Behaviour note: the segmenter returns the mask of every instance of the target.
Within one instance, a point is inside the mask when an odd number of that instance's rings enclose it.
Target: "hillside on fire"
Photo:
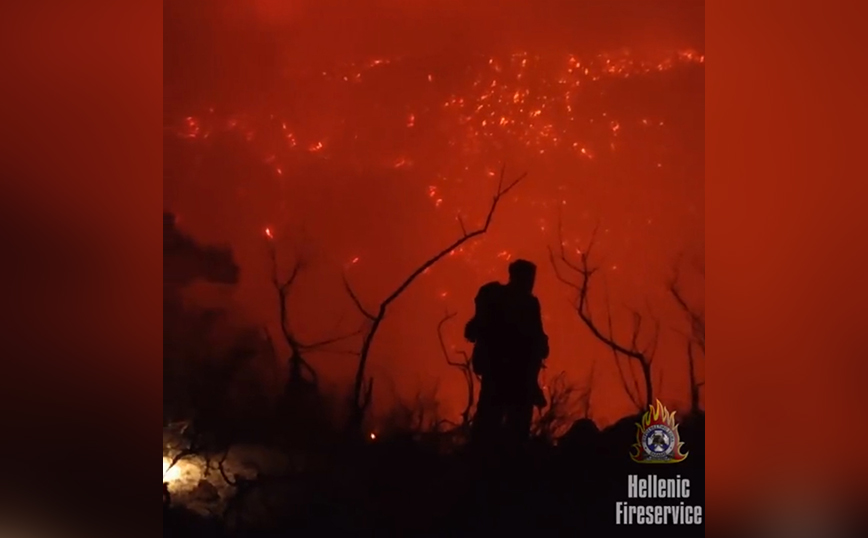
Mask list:
[[[163,467],[164,534],[170,536],[324,536],[374,534],[461,536],[522,529],[609,536],[627,497],[628,477],[690,481],[688,505],[704,505],[705,265],[704,226],[704,3],[504,1],[496,11],[486,2],[376,0],[363,3],[255,0],[196,3],[165,0]],[[642,534],[696,536],[697,525],[645,525]]]

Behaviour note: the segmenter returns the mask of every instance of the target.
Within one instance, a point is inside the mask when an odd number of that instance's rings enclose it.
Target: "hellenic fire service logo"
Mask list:
[[[637,424],[637,441],[633,446],[634,452],[629,455],[633,461],[641,463],[674,463],[682,461],[687,457],[688,453],[681,453],[684,443],[679,441],[678,426],[675,421],[675,412],[669,413],[658,399],[655,406],[650,406],[648,411],[644,414],[641,422]]]

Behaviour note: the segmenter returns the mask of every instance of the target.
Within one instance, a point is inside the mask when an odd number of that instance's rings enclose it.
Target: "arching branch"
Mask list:
[[[358,429],[361,425],[364,414],[370,403],[371,385],[372,380],[368,382],[368,388],[364,392],[366,365],[373,340],[385,317],[389,306],[423,273],[463,244],[487,232],[493,220],[494,214],[501,199],[526,177],[526,173],[520,174],[517,178],[505,185],[506,168],[502,167],[497,191],[492,201],[482,226],[474,230],[466,231],[463,221],[459,221],[462,226],[462,235],[452,243],[421,264],[414,270],[384,299],[380,303],[375,313],[365,308],[345,276],[344,281],[348,293],[361,314],[370,321],[370,325],[364,337],[359,355],[359,361],[353,389],[354,412],[351,427]]]

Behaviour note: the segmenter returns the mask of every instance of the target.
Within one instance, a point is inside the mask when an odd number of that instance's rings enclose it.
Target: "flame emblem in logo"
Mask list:
[[[641,422],[636,424],[637,428],[636,442],[633,446],[633,452],[629,455],[633,461],[641,463],[674,463],[682,461],[687,457],[688,453],[681,452],[684,443],[680,441],[677,424],[675,420],[675,411],[670,413],[657,399],[656,406],[649,406],[649,410],[645,412]]]

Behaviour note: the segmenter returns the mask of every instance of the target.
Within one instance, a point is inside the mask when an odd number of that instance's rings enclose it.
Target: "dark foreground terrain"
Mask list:
[[[627,418],[600,432],[590,422],[580,421],[555,446],[539,443],[519,455],[478,452],[466,446],[445,455],[430,438],[394,438],[355,446],[337,445],[322,450],[300,469],[277,476],[262,476],[250,482],[231,477],[233,496],[224,510],[211,516],[198,515],[175,503],[164,508],[164,536],[490,536],[491,531],[512,536],[528,532],[547,532],[560,536],[620,536],[633,531],[645,536],[704,536],[704,525],[658,527],[651,525],[618,528],[615,524],[615,502],[627,500],[627,478],[628,474],[688,477],[691,482],[690,499],[683,499],[686,505],[704,505],[704,416],[685,418],[679,429],[689,457],[678,464],[637,465],[628,455],[636,434],[635,418]],[[652,504],[656,502],[636,499],[630,504]]]

